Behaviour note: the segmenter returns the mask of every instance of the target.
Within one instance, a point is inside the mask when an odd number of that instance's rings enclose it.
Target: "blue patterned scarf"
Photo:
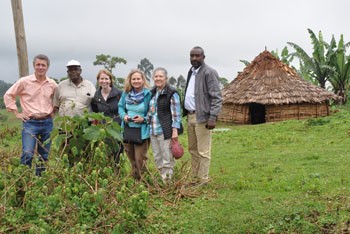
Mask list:
[[[138,104],[143,102],[144,100],[144,94],[143,89],[141,92],[137,93],[136,93],[133,88],[128,94],[125,99],[127,104]]]

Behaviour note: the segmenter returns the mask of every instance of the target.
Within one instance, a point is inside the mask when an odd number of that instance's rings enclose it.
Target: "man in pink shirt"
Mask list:
[[[46,142],[50,137],[53,126],[53,95],[57,85],[54,80],[49,78],[46,76],[50,63],[49,59],[47,56],[40,54],[33,58],[34,74],[19,79],[8,89],[4,96],[4,100],[7,110],[15,114],[16,118],[23,122],[22,137],[22,149],[21,164],[27,165],[31,167],[35,148],[37,144],[37,151],[39,155],[39,161],[43,162],[48,160],[51,142]],[[40,175],[43,170],[45,169],[41,162],[36,168],[36,175]],[[19,96],[22,112],[19,111],[16,105],[16,97]]]

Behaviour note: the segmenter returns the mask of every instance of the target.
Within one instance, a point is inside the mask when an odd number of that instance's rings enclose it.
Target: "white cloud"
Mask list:
[[[250,61],[266,48],[269,50],[282,50],[288,40],[294,42],[311,52],[311,45],[307,28],[311,28],[316,33],[321,30],[327,42],[333,33],[337,39],[342,32],[346,41],[350,41],[350,35],[347,28],[347,12],[350,2],[343,0],[312,0],[306,1],[268,0],[264,1],[256,0],[235,1],[227,0],[210,1],[188,0],[167,1],[163,0],[151,0],[147,1],[131,0],[126,1],[116,0],[58,0],[47,1],[43,0],[28,1],[22,0],[23,6],[29,61],[38,53],[46,53],[51,59],[51,66],[48,74],[56,78],[66,76],[65,63],[71,59],[78,59],[83,65],[83,76],[93,81],[97,72],[101,67],[92,66],[96,55],[102,53],[125,58],[129,62],[125,65],[117,65],[116,76],[126,76],[129,70],[137,66],[141,59],[148,58],[155,67],[160,66],[167,68],[170,76],[178,77],[181,73],[185,77],[189,66],[189,50],[196,45],[202,46],[206,51],[207,63],[218,70],[219,75],[231,80],[243,69],[244,65],[238,61],[242,59]],[[0,29],[1,40],[0,49],[0,66],[2,73],[0,79],[13,83],[18,77],[16,49],[12,13],[10,1],[2,1],[0,11],[2,25]]]

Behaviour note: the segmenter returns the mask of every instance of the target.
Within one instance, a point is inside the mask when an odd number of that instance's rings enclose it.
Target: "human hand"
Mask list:
[[[216,124],[216,121],[214,120],[208,120],[208,122],[206,126],[206,128],[210,130],[215,128]]]
[[[170,137],[174,140],[177,140],[178,138],[178,129],[176,128],[172,128],[172,137]]]
[[[144,118],[138,115],[136,115],[132,120],[133,122],[138,123],[143,123],[144,122]]]
[[[125,115],[123,119],[125,120],[123,121],[127,123],[131,120],[133,120],[127,115]]]
[[[25,121],[30,119],[30,117],[29,117],[22,112],[23,113],[17,113],[19,112],[15,113],[16,118],[22,121]]]

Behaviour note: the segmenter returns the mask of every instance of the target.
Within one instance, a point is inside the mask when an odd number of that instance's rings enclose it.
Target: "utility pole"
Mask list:
[[[16,39],[17,55],[18,59],[19,73],[20,77],[26,76],[29,74],[28,59],[26,40],[25,35],[24,24],[22,6],[22,1],[20,0],[11,0],[12,6],[13,15],[15,30]]]

